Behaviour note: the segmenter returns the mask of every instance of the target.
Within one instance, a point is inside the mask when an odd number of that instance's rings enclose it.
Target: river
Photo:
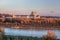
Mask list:
[[[37,37],[41,37],[47,34],[48,30],[33,30],[29,29],[29,30],[18,29],[6,28],[5,27],[4,34],[4,35],[8,35],[15,36],[28,36]],[[55,33],[57,37],[57,39],[60,39],[60,30],[50,30],[54,32],[55,32]]]

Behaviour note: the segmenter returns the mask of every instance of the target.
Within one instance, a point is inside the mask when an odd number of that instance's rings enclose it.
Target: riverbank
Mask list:
[[[37,37],[33,37],[29,36],[31,37],[25,36],[6,36],[6,34],[3,38],[3,40],[47,40],[43,37],[39,38]],[[56,40],[60,40],[60,39],[54,39]]]
[[[6,25],[8,26],[2,25],[0,25],[0,29],[9,28],[18,29],[22,29],[29,30],[27,29],[36,30],[60,30],[60,26],[33,26],[29,25],[29,26],[24,25],[20,26],[10,26]]]
[[[12,23],[0,23],[0,29],[2,30],[3,29],[4,31],[4,28],[8,28],[19,29],[30,30],[28,29],[35,30],[60,30],[60,26],[52,25],[54,26],[50,25],[46,25],[34,24],[24,24]]]

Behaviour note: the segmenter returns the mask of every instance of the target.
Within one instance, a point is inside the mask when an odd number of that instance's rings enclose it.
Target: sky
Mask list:
[[[0,12],[3,13],[9,13],[13,14],[11,13],[16,14],[30,14],[31,11],[37,11],[39,15],[46,16],[60,16],[60,0],[0,0]]]

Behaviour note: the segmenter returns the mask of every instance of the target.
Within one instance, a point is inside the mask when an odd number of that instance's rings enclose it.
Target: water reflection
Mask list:
[[[4,32],[6,36],[7,35],[18,36],[27,36],[38,37],[42,37],[42,36],[47,34],[48,30],[39,30],[41,31],[35,30],[29,30],[17,29],[19,30],[15,29],[5,28]],[[60,31],[58,30],[51,30],[55,32],[58,39],[60,38]]]

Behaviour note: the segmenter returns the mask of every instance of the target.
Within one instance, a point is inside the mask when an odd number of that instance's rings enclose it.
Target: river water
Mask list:
[[[28,36],[37,37],[41,37],[47,34],[48,30],[29,30],[31,29],[28,30],[18,29],[6,28],[5,27],[4,33],[5,35],[18,36]],[[59,40],[60,38],[60,30],[50,30],[54,32],[55,32],[56,35]]]

